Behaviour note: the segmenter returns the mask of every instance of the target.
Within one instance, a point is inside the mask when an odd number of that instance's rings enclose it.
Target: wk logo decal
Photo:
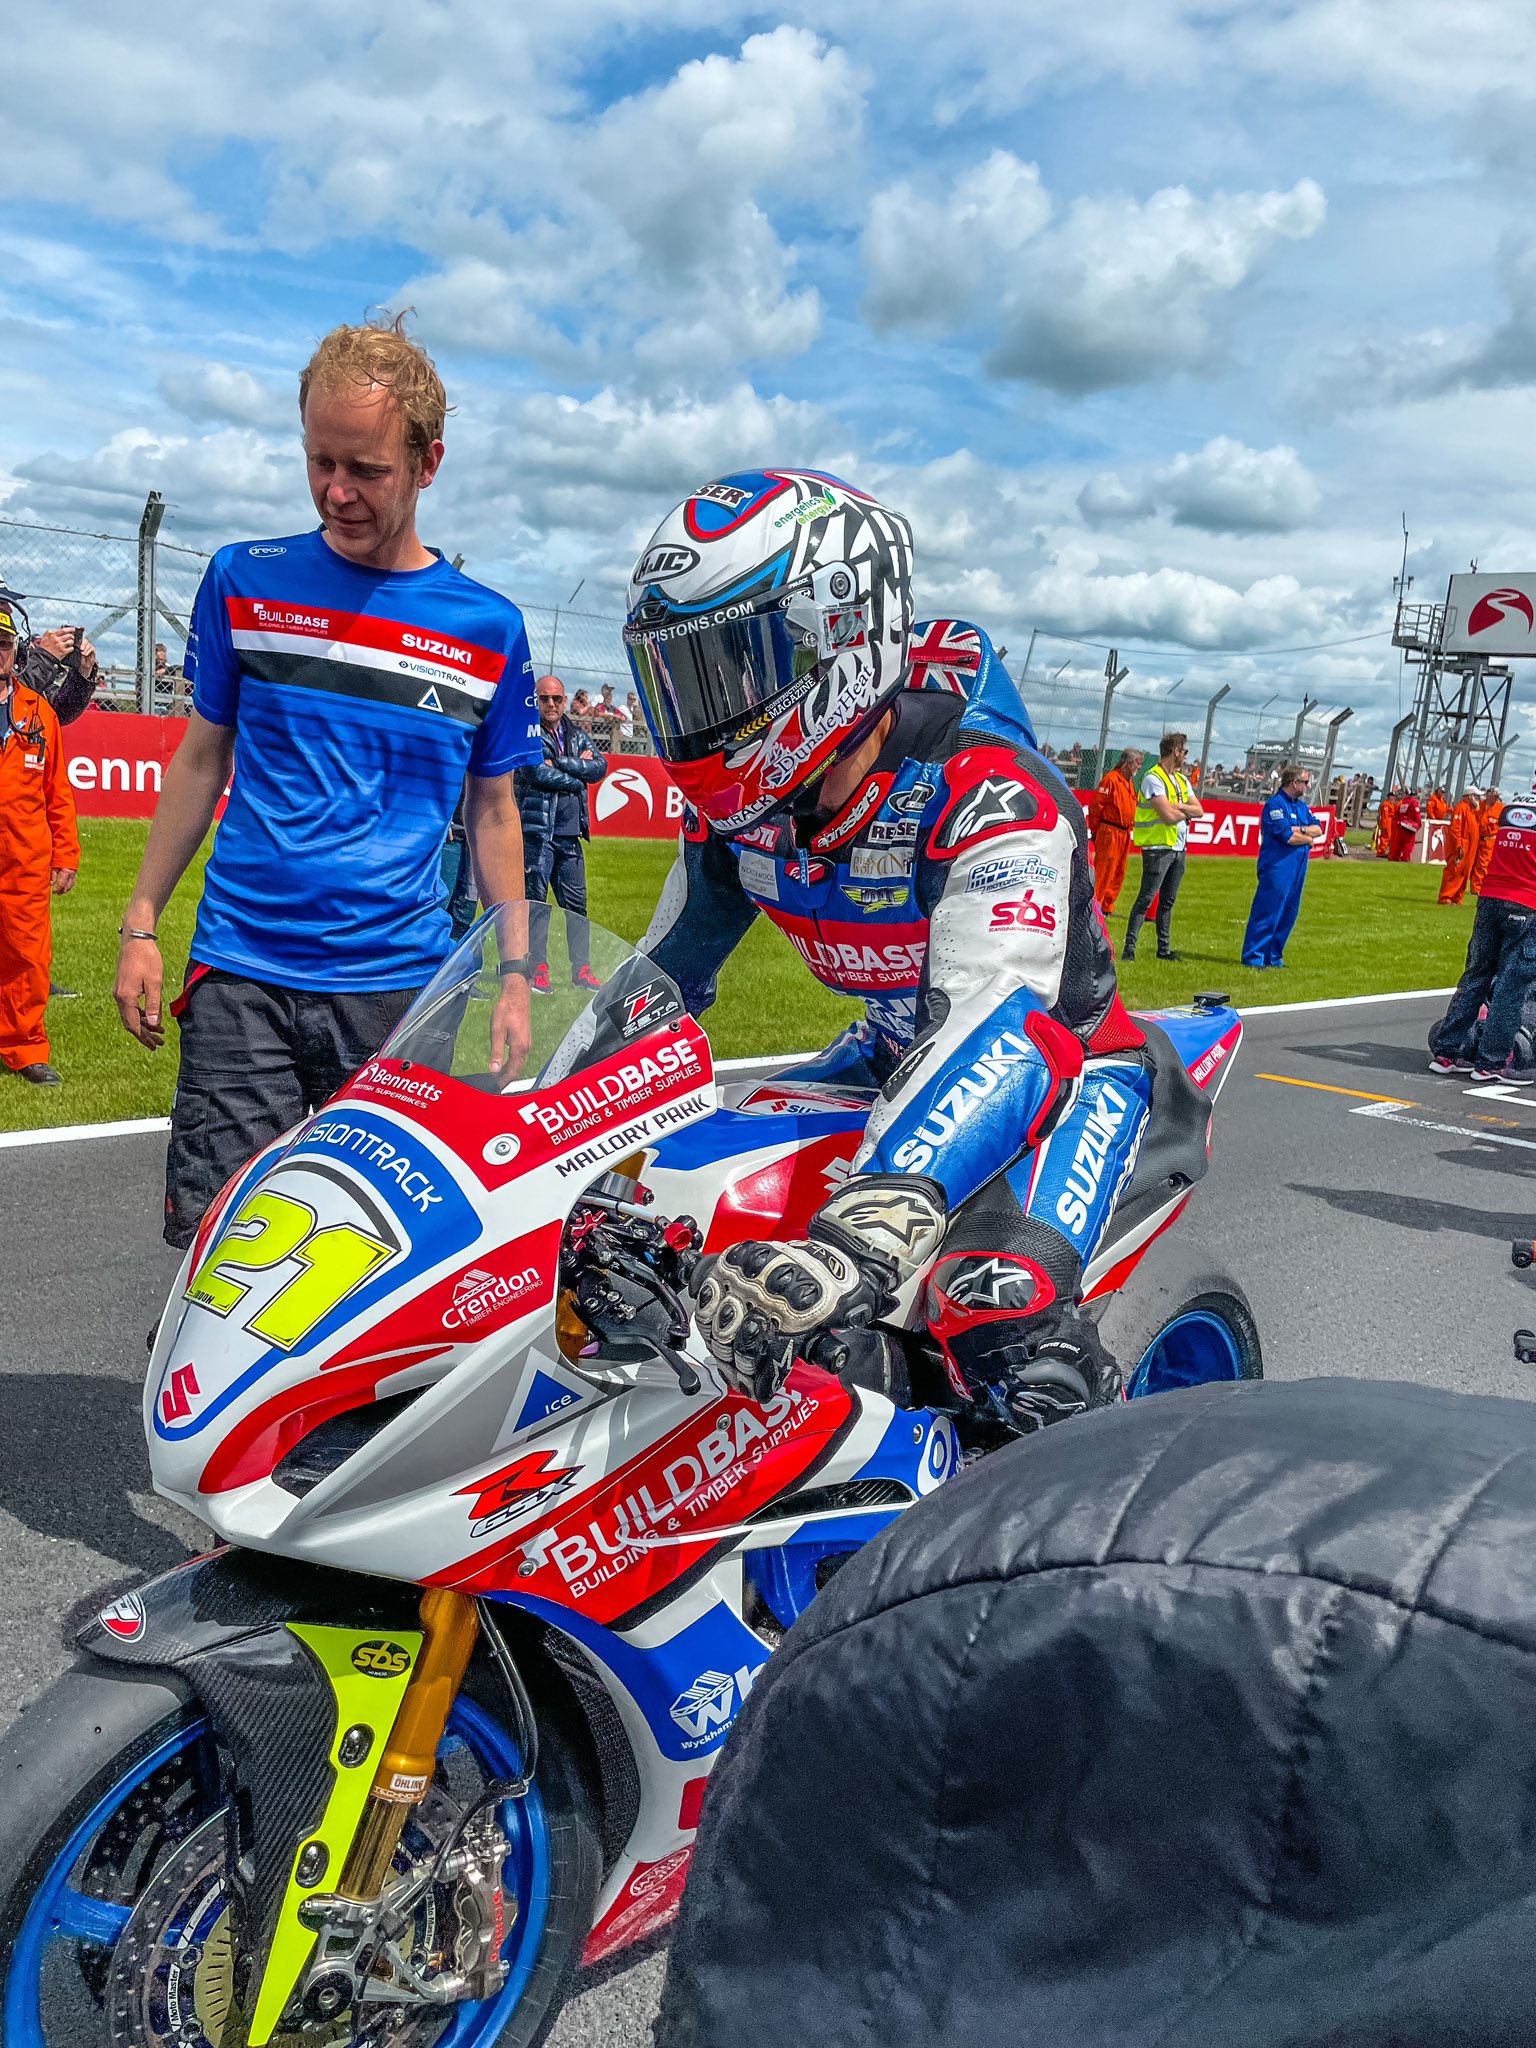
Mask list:
[[[174,1371],[161,1398],[162,1419],[168,1424],[184,1421],[191,1413],[191,1397],[198,1395],[200,1390],[194,1366],[190,1363]]]
[[[710,1670],[703,1673],[672,1703],[668,1714],[688,1739],[685,1748],[705,1746],[728,1727],[738,1704],[744,1702],[757,1674],[751,1667],[742,1666],[733,1675]]]
[[[1500,588],[1487,593],[1475,603],[1468,619],[1468,633],[1474,635],[1491,629],[1509,621],[1509,614],[1515,613],[1525,617],[1527,634],[1536,626],[1536,610],[1529,595],[1517,588]]]

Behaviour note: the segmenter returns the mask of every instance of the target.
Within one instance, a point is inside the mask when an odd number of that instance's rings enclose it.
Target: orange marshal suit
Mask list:
[[[1446,833],[1446,859],[1439,895],[1440,903],[1456,904],[1462,901],[1471,880],[1479,843],[1479,815],[1477,807],[1463,796],[1452,811]]]
[[[1383,798],[1379,806],[1375,834],[1373,840],[1373,852],[1377,858],[1390,858],[1393,850],[1396,818],[1398,807],[1396,801],[1390,798]]]
[[[78,869],[80,858],[73,794],[66,771],[59,725],[53,709],[35,692],[17,682],[13,692],[9,721],[0,724],[0,1062],[13,1071],[51,1058],[45,1020],[51,965],[51,874],[54,869]]]
[[[1094,840],[1095,899],[1106,918],[1112,913],[1125,877],[1131,845],[1131,832],[1138,800],[1134,786],[1118,766],[1106,773],[1097,787],[1088,809],[1088,821]]]

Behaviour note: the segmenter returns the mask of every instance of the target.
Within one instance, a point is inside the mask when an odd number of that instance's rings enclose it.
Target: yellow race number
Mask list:
[[[332,1310],[402,1248],[347,1222],[320,1227],[313,1207],[269,1188],[253,1193],[225,1229],[189,1281],[184,1299],[226,1318],[245,1301],[255,1277],[291,1261],[299,1268],[244,1324],[252,1333],[283,1350],[292,1350]]]

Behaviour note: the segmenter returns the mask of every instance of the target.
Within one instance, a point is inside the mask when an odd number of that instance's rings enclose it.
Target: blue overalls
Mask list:
[[[1266,968],[1283,965],[1283,952],[1298,914],[1311,851],[1310,843],[1289,844],[1292,832],[1317,823],[1306,803],[1277,790],[1264,804],[1261,819],[1261,842],[1257,863],[1257,888],[1248,919],[1242,951],[1243,965]]]

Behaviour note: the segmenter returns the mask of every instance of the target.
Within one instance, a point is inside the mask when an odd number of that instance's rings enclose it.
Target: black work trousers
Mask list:
[[[181,1052],[167,1159],[164,1238],[177,1249],[190,1245],[208,1205],[245,1162],[333,1095],[379,1048],[418,992],[414,988],[364,993],[314,992],[261,983],[223,970],[205,969],[197,973],[175,1010],[181,1030]]]

